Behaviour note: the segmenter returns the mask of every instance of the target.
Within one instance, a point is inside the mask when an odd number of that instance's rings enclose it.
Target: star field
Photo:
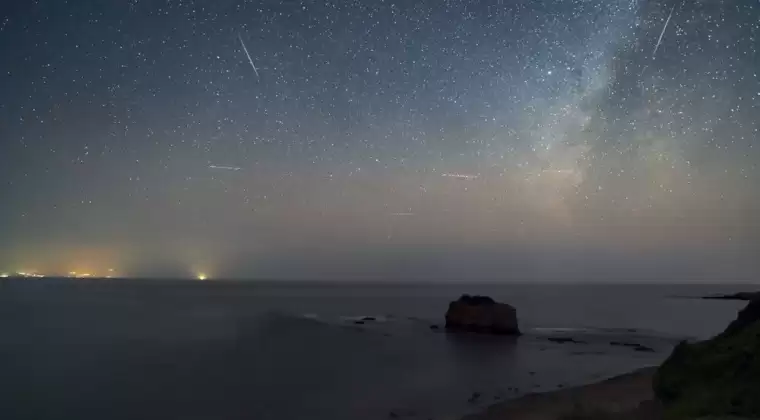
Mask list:
[[[756,253],[759,247],[760,161],[760,3],[753,1],[544,0],[540,1],[219,1],[133,0],[126,2],[41,0],[0,5],[0,176],[0,271],[23,269],[60,273],[82,268],[103,274],[110,267],[127,276],[186,276],[199,271],[225,277],[431,278],[447,274],[477,278],[561,277],[566,273],[650,278],[666,268],[682,278],[749,278],[757,273]]]

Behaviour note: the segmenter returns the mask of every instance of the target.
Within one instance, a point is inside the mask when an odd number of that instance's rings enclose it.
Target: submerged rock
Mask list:
[[[463,295],[456,301],[451,302],[446,313],[446,328],[450,330],[458,330],[482,333],[513,335],[519,335],[520,333],[517,322],[516,310],[511,305],[495,302],[492,298],[485,296],[475,296]]]
[[[480,398],[481,397],[481,393],[479,392],[473,392],[469,399],[468,398],[468,403],[473,404],[477,402]]]
[[[633,349],[634,351],[643,352],[654,352],[656,351],[652,348],[647,346],[641,345],[636,345],[638,346],[634,346]]]
[[[552,342],[559,343],[567,343],[582,344],[586,344],[586,342],[581,340],[578,340],[574,338],[570,337],[549,337],[548,340]]]
[[[760,301],[752,301],[739,314],[724,332],[712,339],[692,344],[681,342],[658,370],[654,379],[654,389],[657,396],[664,404],[667,418],[689,418],[727,416],[752,417],[760,417],[760,348]]]
[[[416,417],[417,413],[413,410],[409,409],[395,409],[389,412],[389,417],[392,418]]]
[[[652,348],[638,343],[627,342],[611,341],[609,345],[616,346],[631,347],[634,351],[645,352],[652,352],[656,351]]]

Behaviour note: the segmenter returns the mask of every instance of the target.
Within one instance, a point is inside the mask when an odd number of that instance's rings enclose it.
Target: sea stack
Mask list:
[[[515,308],[510,305],[496,302],[488,296],[478,296],[462,295],[459,299],[450,303],[446,315],[446,329],[450,330],[505,335],[520,335]]]

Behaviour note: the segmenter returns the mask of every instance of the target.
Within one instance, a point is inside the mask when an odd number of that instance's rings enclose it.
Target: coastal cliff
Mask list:
[[[665,414],[667,418],[692,418],[714,416],[760,417],[760,342],[760,301],[752,300],[738,315],[725,331],[711,340],[690,344],[683,342],[676,347],[671,355],[661,366],[654,377],[654,389],[657,397],[665,405]]]

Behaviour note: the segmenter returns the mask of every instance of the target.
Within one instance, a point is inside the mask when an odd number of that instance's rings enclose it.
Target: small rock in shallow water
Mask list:
[[[389,417],[392,418],[415,417],[417,415],[416,411],[409,409],[396,409],[389,412]]]
[[[603,351],[574,351],[569,353],[572,355],[603,355],[607,354]]]
[[[653,352],[655,351],[653,348],[641,345],[634,347],[634,351],[643,352]]]
[[[561,343],[587,344],[586,343],[586,342],[579,340],[577,340],[571,337],[549,337],[548,340],[552,342]]]
[[[637,346],[640,344],[627,342],[612,341],[611,340],[610,345],[614,346],[618,346],[633,347]]]
[[[609,345],[616,346],[630,347],[632,348],[636,351],[645,352],[654,352],[654,349],[650,347],[642,345],[638,343],[626,342],[611,341]]]

